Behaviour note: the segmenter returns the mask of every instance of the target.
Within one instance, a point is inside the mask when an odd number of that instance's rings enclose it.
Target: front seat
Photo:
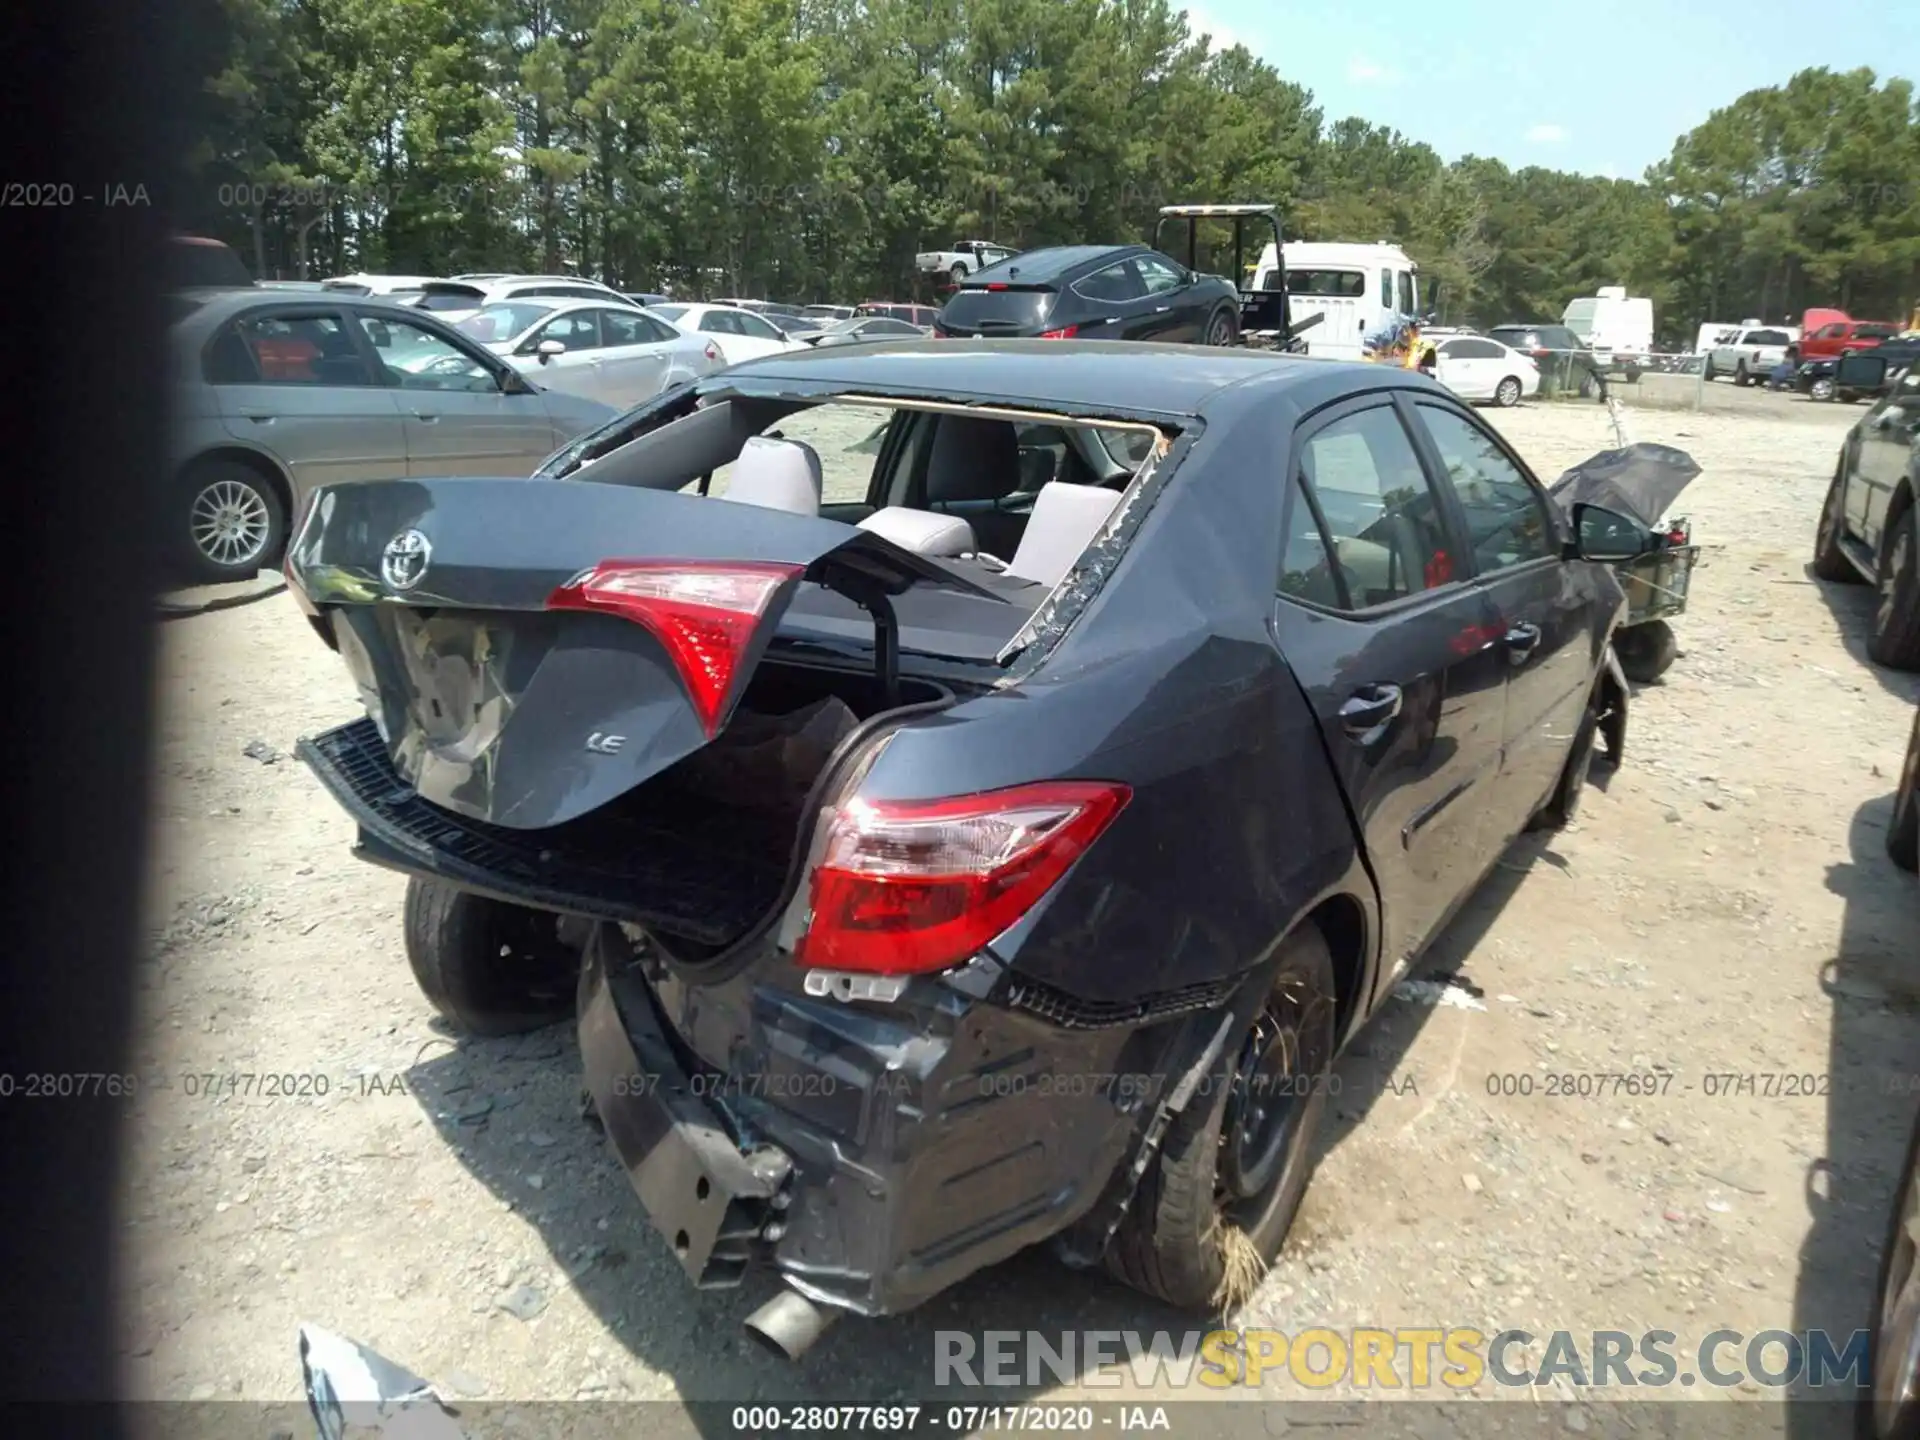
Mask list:
[[[748,439],[733,467],[726,492],[717,498],[808,516],[818,516],[822,497],[823,471],[817,452],[804,442],[755,436]]]
[[[1012,421],[971,416],[941,415],[932,439],[925,478],[926,509],[963,516],[970,524],[979,549],[1003,557],[1017,545],[1027,516],[1001,510],[998,503],[1016,492],[1022,479],[1018,433]]]
[[[1055,482],[1045,485],[1037,496],[1030,519],[1005,573],[1052,588],[1066,576],[1112,514],[1122,498],[1121,492],[1101,487]]]

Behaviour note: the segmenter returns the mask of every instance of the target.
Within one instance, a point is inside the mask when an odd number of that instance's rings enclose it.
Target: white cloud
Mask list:
[[[1257,55],[1259,50],[1243,36],[1212,18],[1204,8],[1188,5],[1185,9],[1189,37],[1196,40],[1203,34],[1210,37],[1210,52],[1217,54],[1226,52],[1237,45],[1244,46]]]
[[[1538,144],[1553,144],[1565,141],[1568,137],[1568,132],[1561,125],[1550,123],[1541,123],[1533,126],[1527,131],[1525,137],[1528,142]]]
[[[1400,78],[1398,72],[1363,56],[1355,56],[1349,63],[1347,71],[1349,79],[1358,84],[1394,85]]]

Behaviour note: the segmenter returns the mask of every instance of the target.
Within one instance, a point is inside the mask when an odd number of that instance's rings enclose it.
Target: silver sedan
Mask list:
[[[600,400],[625,408],[644,402],[668,388],[723,367],[722,351],[711,339],[686,333],[634,306],[539,299],[498,301],[457,322],[458,328],[549,389]]]
[[[549,388],[458,331],[416,310],[361,296],[296,294],[248,289],[180,296],[170,337],[174,405],[162,543],[187,578],[206,583],[244,579],[279,560],[290,523],[312,487],[336,481],[423,476],[523,477],[570,438],[618,415],[613,405]]]

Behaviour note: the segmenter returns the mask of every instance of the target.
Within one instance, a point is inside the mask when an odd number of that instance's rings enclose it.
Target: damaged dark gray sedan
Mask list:
[[[576,1013],[589,1090],[650,1218],[697,1285],[728,1286],[763,1264],[787,1282],[752,1327],[794,1355],[837,1313],[895,1314],[1037,1241],[1182,1306],[1212,1306],[1277,1252],[1304,1193],[1336,1055],[1520,831],[1571,817],[1598,746],[1619,757],[1628,695],[1608,646],[1624,602],[1609,565],[1637,553],[1645,528],[1593,506],[1563,517],[1499,436],[1431,380],[1397,368],[1182,346],[931,340],[778,355],[696,382],[578,440],[529,480],[403,480],[332,485],[315,494],[288,552],[292,589],[357,679],[369,716],[303,743],[303,756],[359,824],[358,854],[408,873],[407,949],[426,994],[457,1025],[495,1034]]]

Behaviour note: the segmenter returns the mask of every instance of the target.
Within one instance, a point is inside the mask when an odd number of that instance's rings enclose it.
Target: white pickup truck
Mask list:
[[[1787,348],[1798,341],[1798,332],[1792,327],[1742,327],[1708,351],[1704,365],[1704,378],[1709,381],[1721,375],[1731,375],[1736,385],[1765,383],[1771,371],[1784,360]]]
[[[970,275],[989,266],[1013,257],[1018,252],[992,242],[973,240],[958,241],[950,250],[917,253],[915,259],[916,268],[923,273],[941,275],[956,286]]]

